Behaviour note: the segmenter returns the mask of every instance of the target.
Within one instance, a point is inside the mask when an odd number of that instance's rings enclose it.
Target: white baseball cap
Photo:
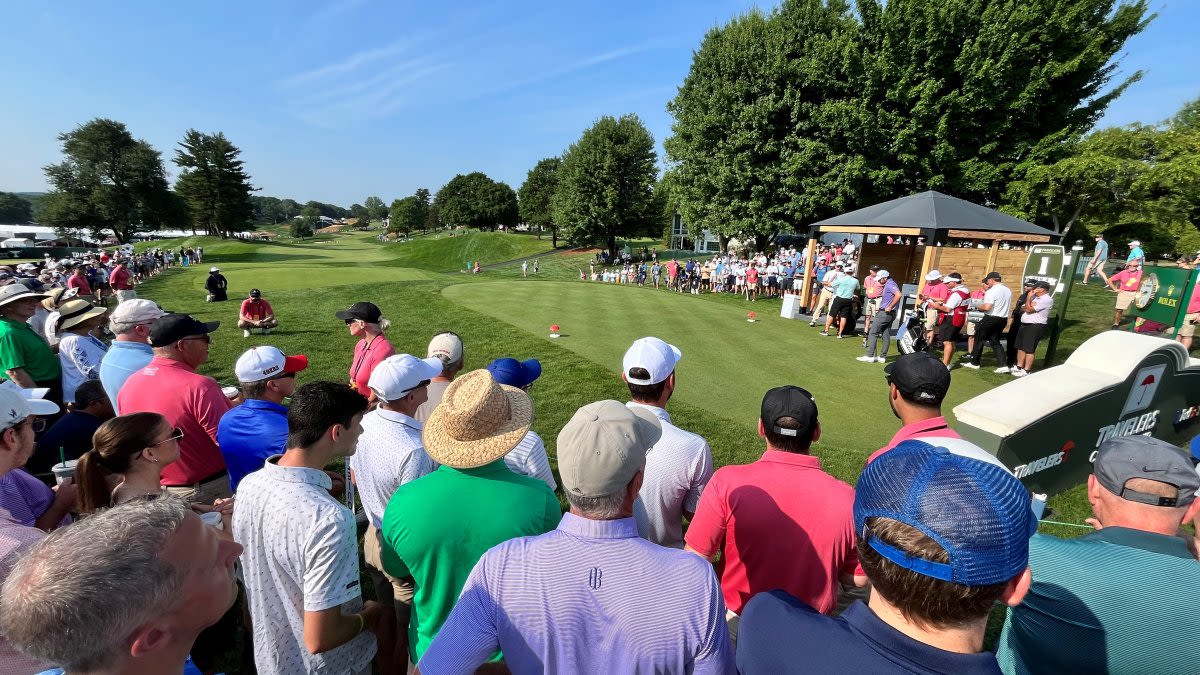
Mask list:
[[[925,275],[925,281],[934,281],[942,279],[942,274],[937,269],[933,269]]]
[[[278,348],[271,346],[259,346],[246,351],[237,361],[235,365],[235,373],[239,382],[246,383],[252,383],[273,378],[283,374],[291,374],[300,372],[308,367],[308,359],[305,355],[287,356]]]
[[[219,268],[214,266],[210,268],[210,273],[213,272],[219,272]]]
[[[368,386],[382,401],[393,401],[399,399],[412,390],[442,373],[443,362],[437,357],[421,359],[409,354],[401,354],[389,357],[375,367],[369,378]]]
[[[154,302],[144,299],[132,299],[120,303],[111,313],[110,320],[117,323],[128,324],[134,324],[151,321],[165,316],[167,312],[163,310]]]
[[[6,387],[0,387],[0,430],[7,429],[13,426],[32,415],[51,415],[60,412],[59,406],[51,401],[47,401],[41,398],[48,390],[44,389],[34,390],[24,390],[14,385]]]
[[[875,274],[875,278],[877,281],[881,281],[890,277],[890,273],[886,270],[880,270]]]
[[[1133,240],[1129,242],[1129,246],[1134,247],[1140,246],[1140,241],[1136,240]]]
[[[639,385],[653,385],[664,381],[674,370],[682,355],[679,349],[656,337],[645,337],[635,341],[623,356],[623,372],[628,383]],[[634,378],[628,372],[633,368],[642,368],[648,371],[650,378]]]
[[[431,340],[427,349],[427,358],[439,358],[444,364],[453,364],[461,361],[463,352],[463,345],[460,337],[454,333],[445,332],[435,335]]]

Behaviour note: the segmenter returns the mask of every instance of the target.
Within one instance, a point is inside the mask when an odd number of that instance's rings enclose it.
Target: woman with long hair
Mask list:
[[[377,364],[396,353],[394,347],[383,334],[392,323],[382,316],[380,308],[369,302],[356,302],[349,309],[336,312],[336,317],[344,321],[350,334],[359,338],[354,351],[349,374],[349,386],[365,397],[372,398],[368,383],[371,373]]]
[[[93,448],[81,456],[76,466],[75,479],[80,512],[85,514],[138,498],[162,494],[161,477],[163,468],[179,458],[178,442],[183,436],[182,431],[172,427],[165,417],[157,413],[139,412],[113,418],[101,425],[93,435]],[[192,504],[192,509],[202,514],[214,513],[220,516],[219,522],[214,515],[205,519],[212,524],[222,522],[224,532],[229,534],[233,500],[219,500],[212,506]]]

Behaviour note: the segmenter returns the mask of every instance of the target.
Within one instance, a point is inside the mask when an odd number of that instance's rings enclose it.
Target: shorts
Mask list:
[[[1016,345],[1018,350],[1025,353],[1030,354],[1035,352],[1037,345],[1047,328],[1047,324],[1026,324],[1022,323],[1018,331],[1016,339]]]
[[[936,330],[938,325],[937,322],[938,312],[932,309],[927,309],[925,313],[924,325],[926,330]]]
[[[976,331],[977,322],[967,321],[964,327],[965,329],[965,334],[969,337],[974,336]]]
[[[1200,312],[1185,315],[1184,321],[1178,332],[1178,337],[1194,337],[1197,327],[1197,322],[1200,322]]]
[[[1138,293],[1134,291],[1119,291],[1116,302],[1115,308],[1119,310],[1127,310],[1136,298]]]
[[[881,298],[866,298],[864,308],[864,314],[873,315],[878,311]]]
[[[844,319],[848,321],[852,320],[853,316],[853,303],[851,299],[847,298],[835,297],[832,302],[829,312],[830,317]]]
[[[953,342],[957,340],[962,331],[962,327],[954,325],[949,315],[946,315],[944,321],[937,327],[938,335],[943,342]]]

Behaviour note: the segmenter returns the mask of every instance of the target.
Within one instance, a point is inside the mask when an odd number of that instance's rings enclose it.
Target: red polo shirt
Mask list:
[[[252,320],[257,321],[273,315],[273,309],[267,300],[261,298],[256,300],[252,298],[248,298],[242,301],[240,311],[241,315],[248,317]]]
[[[109,276],[109,284],[116,290],[131,290],[132,287],[129,281],[131,275],[124,266],[120,266],[113,269]]]
[[[962,437],[950,428],[944,416],[933,417],[903,426],[892,438],[886,446],[877,451],[868,458],[867,463],[869,463],[898,444],[906,440],[930,437],[957,438]]]
[[[723,551],[718,567],[726,606],[737,614],[754,594],[782,588],[825,614],[835,608],[839,575],[861,573],[858,563],[852,509],[855,494],[853,488],[822,471],[818,457],[768,450],[759,461],[746,465],[728,465],[717,470],[706,487],[685,537],[686,544],[706,557]]]
[[[162,484],[169,486],[190,485],[218,474],[226,468],[216,440],[219,420],[233,406],[214,379],[199,374],[186,364],[171,359],[155,356],[145,368],[130,375],[118,393],[119,409],[125,414],[136,412],[155,412],[164,415],[170,423],[183,431],[183,438],[179,442],[180,457],[162,470]]]

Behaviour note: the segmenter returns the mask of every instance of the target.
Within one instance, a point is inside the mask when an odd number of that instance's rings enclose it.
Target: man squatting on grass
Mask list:
[[[1029,493],[992,456],[958,438],[939,411],[951,380],[943,362],[925,353],[905,355],[886,368],[889,402],[904,427],[866,466],[854,489],[824,473],[811,450],[821,431],[814,398],[796,386],[767,392],[758,424],[766,446],[759,462],[714,472],[707,441],[673,425],[665,407],[675,389],[680,350],[654,337],[632,344],[621,364],[632,402],[601,401],[581,407],[558,435],[559,478],[571,512],[561,515],[549,481],[517,475],[504,460],[530,433],[535,362],[505,359],[461,376],[462,342],[447,332],[430,343],[428,359],[386,357],[353,389],[344,382],[312,382],[291,390],[304,364],[272,347],[255,348],[238,365],[238,380],[263,389],[259,404],[286,439],[261,466],[257,448],[238,487],[229,541],[170,494],[134,500],[44,534],[0,516],[0,579],[11,569],[0,596],[0,674],[60,666],[71,674],[183,674],[196,637],[238,602],[232,563],[240,555],[254,639],[227,643],[230,660],[241,645],[262,675],[402,673],[415,661],[424,673],[470,673],[479,666],[516,672],[619,672],[774,673],[803,668],[812,672],[998,673],[998,661],[983,645],[987,617],[996,601],[1015,607],[1002,642],[1007,672],[1025,672],[1014,663],[1039,663],[1048,644],[1061,671],[1200,672],[1190,615],[1200,600],[1200,570],[1176,530],[1196,513],[1197,474],[1185,456],[1131,437],[1101,448],[1089,492],[1100,533],[1075,540],[1097,555],[1070,555],[1051,565],[1059,542],[1037,542],[1033,573],[1053,582],[1030,589],[1030,537],[1036,529]],[[221,425],[216,445],[206,429],[227,413],[224,398],[192,411],[183,394],[217,386],[193,371],[207,359],[210,325],[130,300],[124,303],[139,347],[147,338],[156,351],[149,367],[111,384],[132,413],[131,390],[166,372],[187,380],[188,387],[146,390],[143,403],[163,403],[184,464],[190,448],[213,460],[224,488],[208,485],[207,469],[168,482],[180,492],[229,490],[221,451],[238,448],[238,434],[261,436],[266,422]],[[361,553],[352,513],[333,494],[327,463],[350,457],[375,534],[367,555],[378,591],[392,589],[391,608],[366,599],[359,585]],[[1035,641],[1028,615],[1058,606],[1054,589],[1079,586],[1063,624],[1079,629],[1079,616],[1098,617],[1106,638],[1076,649],[1050,634]],[[0,419],[0,470],[20,470],[35,442],[30,407],[13,392],[14,420]],[[1153,584],[1118,602],[1094,584],[1108,576],[1123,581],[1148,571]],[[832,618],[837,582],[870,583],[870,597]],[[380,318],[378,307],[362,302],[341,316],[366,341],[363,325]],[[423,425],[415,415],[439,377],[445,389]],[[1164,651],[1140,632],[1148,625],[1173,641]],[[160,448],[136,452],[138,462],[154,462]],[[369,415],[365,392],[381,402]],[[715,569],[705,558],[722,554]]]

